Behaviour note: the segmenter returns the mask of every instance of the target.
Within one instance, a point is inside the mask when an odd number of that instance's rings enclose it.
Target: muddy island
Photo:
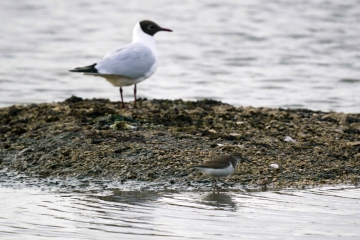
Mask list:
[[[59,177],[91,177],[99,179],[112,179],[144,181],[191,182],[211,183],[211,179],[199,172],[189,169],[190,165],[198,164],[206,160],[238,152],[251,159],[249,163],[241,164],[233,174],[227,178],[227,182],[243,184],[266,184],[278,187],[301,186],[325,184],[358,184],[360,174],[360,114],[349,114],[296,109],[236,107],[213,100],[190,101],[176,100],[156,100],[138,99],[138,108],[121,109],[121,102],[111,102],[107,99],[83,99],[74,96],[62,102],[13,106],[0,109],[0,170],[5,171],[14,171],[34,177],[43,178],[54,176]]]

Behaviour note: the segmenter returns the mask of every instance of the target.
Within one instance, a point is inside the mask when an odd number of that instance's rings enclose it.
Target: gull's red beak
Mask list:
[[[164,31],[173,32],[173,30],[166,28],[162,28],[160,27],[159,31]]]

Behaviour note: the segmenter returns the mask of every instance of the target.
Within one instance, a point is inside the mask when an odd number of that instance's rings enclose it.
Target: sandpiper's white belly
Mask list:
[[[195,167],[195,169],[197,169],[206,174],[211,176],[218,177],[224,177],[230,175],[234,170],[233,164],[229,163],[229,166],[225,168],[221,169],[208,168],[202,167]]]

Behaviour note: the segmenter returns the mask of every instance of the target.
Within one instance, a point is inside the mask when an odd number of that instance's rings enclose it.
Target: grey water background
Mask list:
[[[108,98],[112,101],[120,101],[118,89],[101,79],[68,72],[72,68],[91,64],[102,58],[111,48],[131,41],[133,25],[140,20],[152,19],[164,27],[174,29],[173,33],[161,32],[156,35],[160,62],[156,74],[138,86],[138,97],[165,99],[196,99],[211,98],[239,106],[306,108],[327,111],[360,112],[360,0],[340,1],[336,0],[298,1],[276,0],[267,1],[251,0],[166,1],[162,0],[142,1],[117,1],[109,0],[91,1],[19,0],[15,1],[3,0],[0,4],[0,106],[34,103],[61,101],[73,95],[85,98]],[[126,87],[124,91],[126,101],[132,101],[132,87]]]
[[[174,29],[173,33],[156,34],[160,63],[155,75],[138,86],[138,96],[153,99],[195,99],[212,98],[238,106],[306,108],[327,111],[360,112],[360,1],[350,0],[287,1],[283,0],[221,1],[109,1],[1,0],[0,5],[0,107],[22,104],[61,101],[73,95],[85,98],[108,98],[113,101],[119,101],[119,91],[104,80],[67,72],[71,68],[94,63],[113,47],[130,42],[134,24],[143,19],[152,19],[162,26]],[[213,239],[336,239],[360,239],[360,190],[353,186],[326,187],[302,190],[257,191],[249,192],[240,187],[214,192],[208,187],[201,190],[184,188],[167,190],[157,187],[141,187],[143,183],[133,183],[139,189],[128,189],[121,183],[99,186],[91,182],[87,185],[76,184],[44,181],[37,185],[23,183],[34,181],[15,175],[16,181],[9,181],[9,177],[3,171],[0,177],[0,239]],[[124,88],[126,102],[132,100],[132,87]],[[57,185],[70,185],[65,190]]]

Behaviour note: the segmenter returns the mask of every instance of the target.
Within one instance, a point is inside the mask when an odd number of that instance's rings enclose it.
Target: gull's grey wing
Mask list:
[[[149,48],[139,43],[132,43],[130,44],[116,48],[107,53],[103,59],[97,63],[96,68],[100,74],[105,74],[120,75],[128,78],[135,79],[142,77],[149,71],[156,61],[156,57]]]

